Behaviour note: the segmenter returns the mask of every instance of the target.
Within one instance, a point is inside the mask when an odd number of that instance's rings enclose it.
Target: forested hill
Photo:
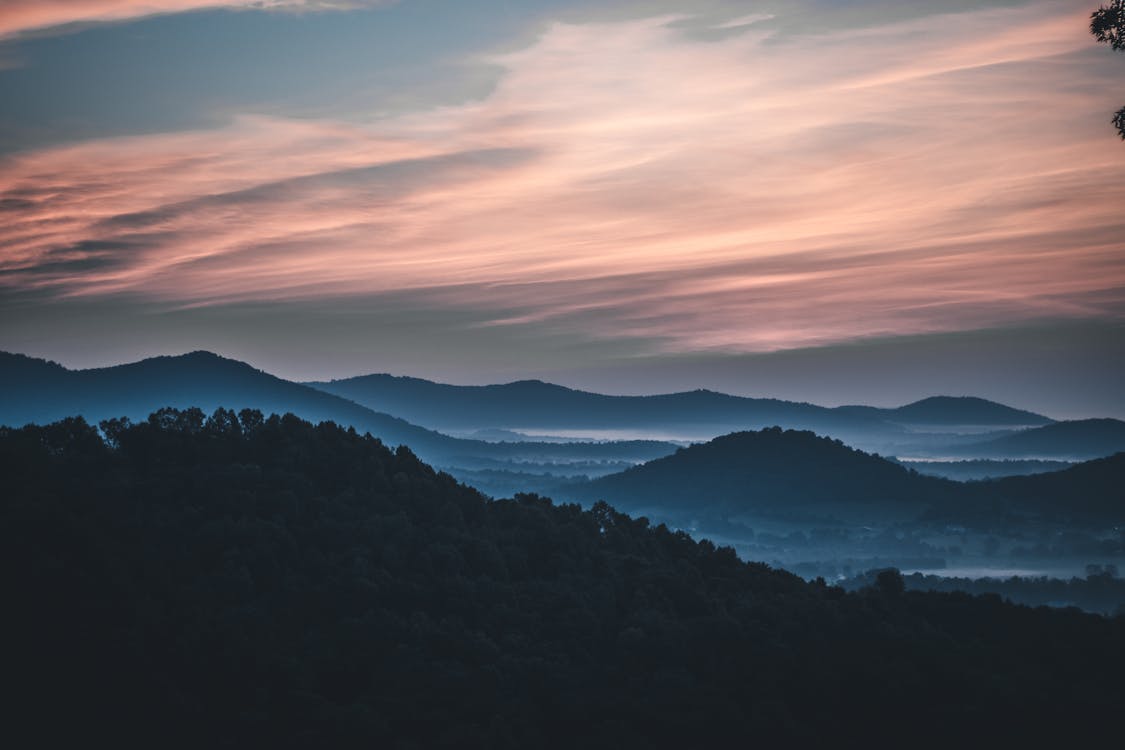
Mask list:
[[[583,500],[605,499],[621,508],[659,509],[667,513],[707,514],[725,517],[732,514],[775,514],[830,513],[839,515],[866,508],[881,518],[898,510],[914,516],[924,508],[944,503],[948,498],[961,496],[961,484],[918,474],[898,464],[806,431],[782,430],[776,427],[754,432],[738,432],[682,449],[671,455],[576,487],[572,494]]]
[[[948,747],[961,745],[1086,744],[1117,730],[1125,686],[1125,622],[1068,611],[1025,609],[990,598],[904,591],[896,574],[854,595],[739,559],[733,553],[598,506],[588,511],[531,496],[493,502],[429,468],[411,454],[329,424],[313,425],[296,418],[166,410],[139,424],[106,423],[104,439],[82,420],[0,430],[0,537],[6,684],[5,734],[20,746],[68,746],[79,741],[119,747],[708,747],[750,742],[772,746]]]

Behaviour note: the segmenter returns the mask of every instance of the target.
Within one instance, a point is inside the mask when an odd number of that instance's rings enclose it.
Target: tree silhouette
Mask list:
[[[1125,0],[1114,0],[1110,4],[1101,6],[1091,15],[1090,30],[1098,42],[1109,44],[1113,50],[1125,51]],[[1116,112],[1112,121],[1124,141],[1125,139],[1125,106]]]

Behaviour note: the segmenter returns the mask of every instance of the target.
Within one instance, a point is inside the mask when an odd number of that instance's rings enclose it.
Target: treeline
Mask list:
[[[616,512],[604,503],[587,510],[530,495],[492,502],[420,462],[411,452],[338,427],[260,413],[166,409],[139,423],[107,421],[98,429],[78,419],[0,431],[0,536],[6,693],[4,731],[22,747],[82,744],[158,747],[703,747],[734,742],[799,746],[948,746],[953,743],[1077,742],[1118,729],[1125,663],[1125,621],[1064,610],[1029,610],[992,598],[904,591],[901,577],[890,573],[857,594],[738,559],[732,551]]]
[[[1014,603],[1031,606],[1076,607],[1088,611],[1121,617],[1125,616],[1125,579],[1120,578],[1115,565],[1087,565],[1087,577],[1057,578],[1042,576],[1012,576],[1005,578],[986,577],[982,578],[948,577],[915,573],[902,576],[907,590],[946,592],[962,591],[978,595],[998,595]],[[838,583],[847,590],[858,590],[875,584],[879,570],[872,570]]]

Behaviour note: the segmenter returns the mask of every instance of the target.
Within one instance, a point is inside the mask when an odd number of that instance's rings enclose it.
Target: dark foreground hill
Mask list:
[[[588,511],[528,495],[493,503],[423,464],[405,449],[392,452],[375,439],[298,418],[168,411],[137,425],[105,424],[108,444],[82,420],[0,431],[0,536],[6,699],[4,733],[20,746],[66,746],[80,740],[105,746],[262,747],[705,747],[752,743],[765,746],[924,747],[1081,744],[1116,735],[1125,687],[1125,622],[1068,611],[1026,609],[988,598],[906,591],[893,573],[858,594],[811,583],[599,505]]]

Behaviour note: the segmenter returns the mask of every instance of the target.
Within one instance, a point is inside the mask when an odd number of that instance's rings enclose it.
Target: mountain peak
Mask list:
[[[198,371],[204,370],[209,371],[250,372],[258,373],[263,372],[243,361],[226,357],[207,350],[195,350],[187,353],[172,355],[162,355],[151,357],[132,363],[121,365],[107,369],[130,368],[148,369],[153,367],[172,368],[179,370]]]

